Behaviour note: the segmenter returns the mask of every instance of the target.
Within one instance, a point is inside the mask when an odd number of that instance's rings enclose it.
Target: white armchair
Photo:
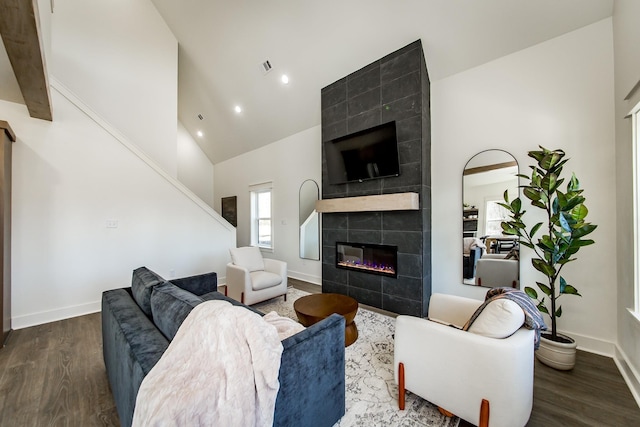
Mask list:
[[[533,400],[534,348],[534,331],[521,327],[512,335],[506,338],[498,339],[459,329],[427,319],[401,315],[396,318],[394,362],[395,366],[395,380],[399,387],[399,407],[404,410],[404,397],[405,389],[454,414],[476,425],[496,427],[512,427],[525,426],[530,416]],[[430,298],[429,318],[462,327],[483,302],[452,295],[434,294]]]
[[[477,261],[476,265],[475,284],[479,286],[492,287],[509,287],[518,288],[519,282],[519,261],[515,259],[507,259],[505,254],[485,254]]]
[[[253,304],[283,295],[286,301],[287,287],[287,266],[286,262],[262,257],[258,247],[242,247],[230,249],[232,262],[227,264],[226,271],[226,288],[228,296],[247,305]]]

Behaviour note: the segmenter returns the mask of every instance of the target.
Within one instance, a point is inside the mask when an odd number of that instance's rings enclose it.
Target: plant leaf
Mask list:
[[[531,287],[525,287],[524,291],[530,298],[538,300],[538,295],[535,289]]]
[[[547,277],[551,277],[556,273],[555,268],[546,261],[541,259],[535,258],[533,258],[532,261],[533,266],[539,271],[546,275]]]
[[[558,176],[554,173],[550,173],[546,175],[542,178],[541,184],[542,188],[549,194],[553,193],[558,186]]]
[[[565,154],[562,150],[556,150],[549,153],[542,158],[539,162],[540,167],[546,170],[551,170],[561,161]]]
[[[561,317],[562,313],[562,308],[563,307],[559,306],[556,311],[555,314],[556,317]]]
[[[572,176],[569,182],[567,187],[568,191],[578,191],[579,189],[579,182],[576,176],[575,177],[575,173],[572,173]]]
[[[527,187],[523,189],[523,193],[526,197],[532,201],[538,201],[542,198],[540,189],[539,191],[531,187]]]
[[[572,236],[575,238],[580,238],[589,234],[594,231],[597,227],[597,225],[595,225],[588,223],[584,223],[583,225],[577,228],[574,228],[572,232]]]
[[[561,294],[566,294],[573,295],[582,296],[577,290],[577,289],[572,286],[567,284],[564,289],[561,290]]]
[[[537,307],[540,312],[548,314],[550,314],[548,310],[545,305],[541,302],[537,305]]]
[[[536,283],[540,289],[541,289],[544,294],[550,297],[552,296],[552,292],[550,287],[540,282],[536,282]]]
[[[536,224],[531,228],[530,235],[532,237],[534,236],[543,224],[544,223],[540,222]]]

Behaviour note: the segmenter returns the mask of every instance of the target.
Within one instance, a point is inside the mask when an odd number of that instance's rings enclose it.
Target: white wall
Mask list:
[[[634,261],[633,192],[633,159],[631,127],[630,120],[624,118],[633,106],[640,102],[640,93],[636,93],[629,101],[623,100],[640,79],[640,56],[637,51],[640,40],[640,27],[637,22],[640,15],[640,2],[633,0],[615,0],[614,7],[613,25],[614,30],[615,84],[616,156],[616,175],[617,179],[616,194],[617,217],[618,291],[617,305],[618,313],[618,343],[621,353],[620,358],[624,361],[621,367],[623,374],[633,379],[630,383],[635,391],[636,400],[640,403],[640,320],[632,315],[628,309],[633,309],[634,300]]]
[[[56,0],[51,28],[52,34],[52,52],[48,71],[92,109],[139,147],[174,178],[177,174],[176,151],[177,125],[177,42],[150,0],[116,0],[106,1]]]
[[[177,177],[183,184],[210,206],[214,207],[214,166],[183,125],[178,122],[177,147]]]
[[[18,139],[13,148],[12,291],[12,327],[16,329],[100,310],[101,292],[108,289],[129,286],[133,269],[145,265],[166,278],[216,271],[223,277],[230,247],[235,247],[235,232],[214,211],[182,191],[177,181],[155,170],[53,88],[52,99],[56,119],[50,122],[30,118],[24,105],[0,101],[0,117],[10,123]],[[106,223],[112,219],[118,222],[118,228],[107,228]]]
[[[562,298],[564,315],[559,319],[559,328],[576,338],[580,347],[612,355],[616,336],[616,249],[615,186],[612,21],[607,19],[562,36],[442,80],[431,82],[432,132],[432,188],[433,254],[433,291],[483,298],[486,290],[461,284],[460,239],[462,231],[461,221],[451,219],[460,217],[461,193],[461,176],[465,163],[475,154],[483,150],[495,148],[511,152],[519,163],[521,172],[527,173],[532,160],[525,154],[541,145],[551,149],[560,148],[566,150],[571,159],[565,172],[575,171],[582,184],[590,211],[589,220],[599,226],[593,234],[596,244],[581,250],[578,261],[566,266],[563,274],[569,282],[577,287],[583,296]],[[541,278],[530,265],[530,254],[523,250],[521,284],[530,285]]]
[[[274,248],[273,253],[264,253],[264,256],[279,259],[287,262],[289,276],[319,284],[321,283],[321,261],[299,259],[299,248],[298,195],[301,184],[307,179],[313,179],[321,186],[321,131],[319,125],[281,140],[215,165],[214,176],[216,201],[215,206],[219,213],[222,197],[237,196],[237,207],[238,217],[237,238],[238,246],[250,245],[250,210],[249,185],[270,181],[273,182]]]

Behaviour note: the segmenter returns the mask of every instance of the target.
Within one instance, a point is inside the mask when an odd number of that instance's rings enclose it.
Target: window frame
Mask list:
[[[490,234],[488,231],[489,227],[488,226],[488,222],[490,221],[494,222],[498,220],[494,219],[489,220],[489,203],[494,203],[496,204],[504,202],[504,198],[498,196],[494,197],[486,197],[484,201],[483,224],[483,235],[499,235],[503,234],[501,227],[497,234]],[[508,219],[508,215],[499,220],[501,222],[500,223],[507,219]]]
[[[274,251],[274,231],[273,208],[273,203],[274,195],[272,182],[266,182],[249,186],[250,195],[251,213],[250,233],[251,239],[251,246],[254,246],[266,251]],[[270,221],[270,244],[261,243],[259,237],[260,221],[265,219]],[[265,213],[259,211],[258,200],[259,196],[266,193],[270,194],[269,212],[269,216],[261,216]]]
[[[640,151],[640,102],[630,112],[632,123],[633,175],[633,218],[634,228],[633,232],[634,240],[633,244],[634,250],[634,296],[633,307],[630,308],[640,320],[640,223]]]

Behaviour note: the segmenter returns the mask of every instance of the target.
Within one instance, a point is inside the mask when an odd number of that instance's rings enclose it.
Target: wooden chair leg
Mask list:
[[[244,292],[241,292],[241,300],[240,302],[244,304]]]
[[[286,303],[287,299],[287,295],[285,292],[284,296],[284,300]]]
[[[450,418],[454,416],[454,414],[448,411],[443,408],[438,406],[438,411],[443,415]]]
[[[228,296],[228,287],[226,284],[224,287],[224,295],[227,296]]]
[[[398,371],[398,377],[399,381],[398,388],[398,402],[400,411],[405,409],[405,377],[404,364],[399,362]]]
[[[479,426],[477,427],[488,427],[489,425],[490,408],[490,404],[488,400],[484,399],[483,399],[481,403],[480,414]]]

